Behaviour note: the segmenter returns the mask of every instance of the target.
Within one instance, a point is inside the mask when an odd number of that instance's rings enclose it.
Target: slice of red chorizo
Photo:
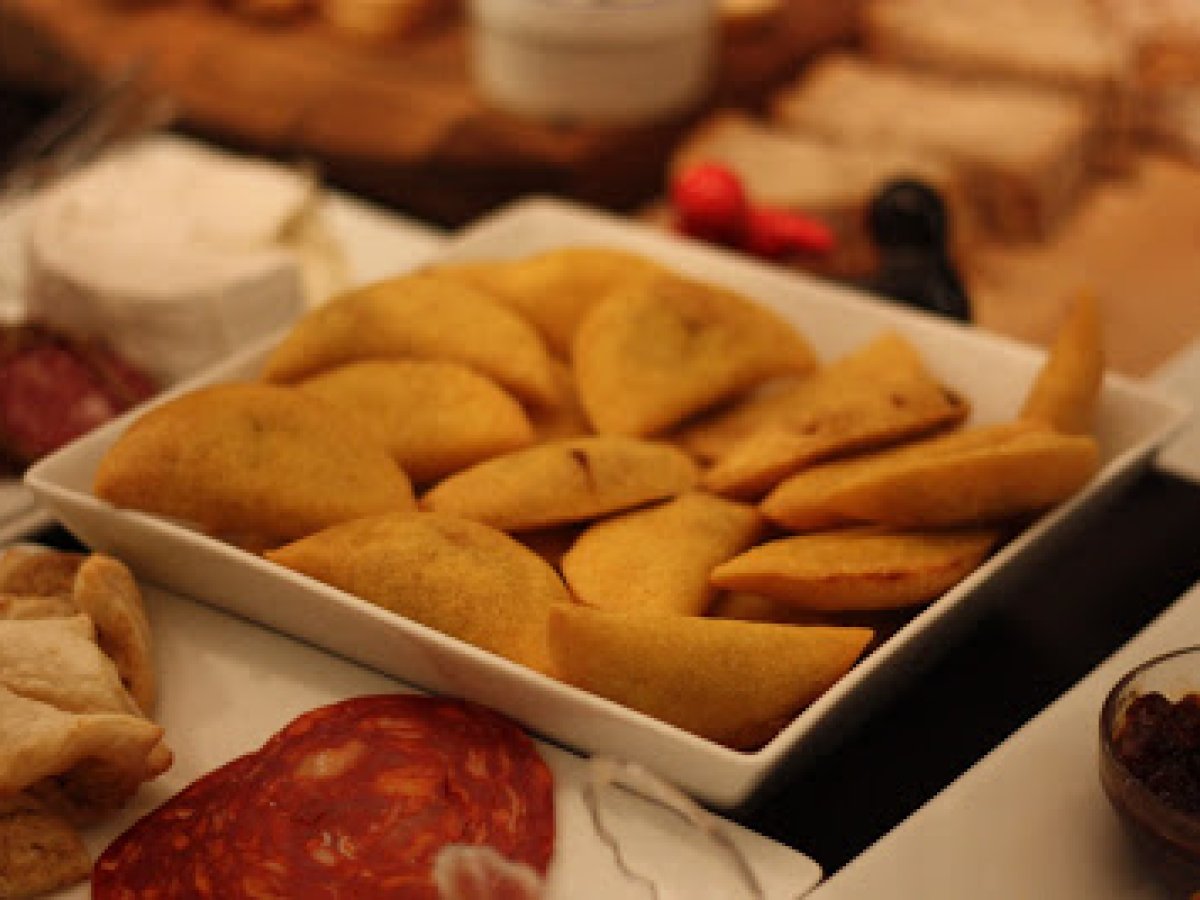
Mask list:
[[[197,855],[200,845],[209,840],[214,828],[214,818],[219,819],[242,784],[253,757],[248,755],[235,759],[197,780],[155,810],[145,815],[108,846],[92,869],[92,897],[97,898],[179,898],[204,896],[192,879],[190,863]]]
[[[193,893],[94,892],[96,900],[190,897],[255,898],[390,900],[436,900],[438,893],[431,876],[434,857],[445,844],[485,845],[544,874],[554,846],[553,777],[528,736],[513,722],[485,708],[464,702],[409,695],[381,695],[347,700],[303,714],[269,740],[231,780],[235,790],[213,790],[212,799],[224,807],[219,815],[208,811],[199,818],[204,833],[176,858],[180,881],[190,883]],[[115,861],[114,886],[144,885],[145,853],[138,857],[132,874],[121,877],[124,854]],[[107,851],[100,863],[113,868]],[[170,828],[181,830],[177,821],[168,820]]]

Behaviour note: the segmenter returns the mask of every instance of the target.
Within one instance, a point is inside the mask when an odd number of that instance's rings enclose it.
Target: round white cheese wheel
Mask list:
[[[223,357],[239,346],[291,322],[307,306],[303,250],[291,242],[303,217],[312,213],[316,188],[311,178],[267,162],[236,156],[167,138],[145,140],[108,156],[55,185],[34,202],[27,234],[27,313],[30,318],[105,337],[122,356],[165,383],[173,382]]]

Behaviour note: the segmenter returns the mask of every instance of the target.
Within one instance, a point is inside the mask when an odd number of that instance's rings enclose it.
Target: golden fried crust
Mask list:
[[[551,609],[550,644],[556,665],[565,681],[706,738],[739,749],[754,749],[769,739],[803,707],[814,700],[850,669],[871,640],[872,632],[865,628],[785,625],[688,616],[652,616],[596,610],[578,604]]]
[[[489,460],[444,480],[421,498],[422,508],[485,522],[504,531],[522,531],[593,519],[683,493],[694,486],[700,474],[692,460],[678,448],[664,443],[614,436],[592,436],[545,443]]]
[[[943,594],[981,564],[1000,539],[999,532],[987,529],[927,532],[895,532],[871,527],[788,537],[761,544],[713,569],[711,579],[713,586],[762,595],[809,611],[872,610],[906,607],[927,602]]]
[[[448,515],[422,512],[364,518],[343,524],[268,553],[266,558],[389,610],[540,671],[549,669],[546,635],[548,609],[570,599],[559,576],[544,559],[509,536],[486,525]]]
[[[429,483],[481,461],[531,444],[534,439],[533,426],[519,402],[493,381],[461,364],[441,361],[407,360],[371,360],[347,364],[301,382],[298,389],[316,396],[353,415],[378,436],[399,465],[417,484]]]
[[[438,270],[446,275],[463,279],[504,301],[537,328],[552,351],[563,359],[570,357],[574,336],[579,324],[594,305],[608,293],[664,271],[658,264],[633,253],[596,246],[574,246],[555,249],[514,260],[467,263],[447,266]]]
[[[180,396],[143,414],[109,449],[96,471],[95,494],[118,506],[183,519],[213,533],[234,532],[294,539],[351,518],[414,507],[410,481],[376,437],[350,416],[330,404],[289,387],[254,383],[230,383],[199,389]]]
[[[761,535],[762,520],[754,507],[695,491],[651,507],[600,520],[583,533],[562,559],[562,573],[579,602],[598,608],[648,613],[702,615],[716,593],[709,583],[709,573],[718,565],[747,549]]]
[[[772,376],[812,371],[816,360],[806,340],[784,319],[732,291],[678,276],[663,274],[609,294],[593,307],[575,333],[572,357],[581,402],[597,432],[645,437],[663,433],[681,423],[684,419],[727,400]]]
[[[274,383],[290,383],[348,362],[366,359],[426,359],[459,362],[489,377],[526,402],[552,406],[560,401],[549,352],[535,328],[498,300],[462,280],[425,273],[396,277],[333,298],[298,321],[264,364],[263,378]]]

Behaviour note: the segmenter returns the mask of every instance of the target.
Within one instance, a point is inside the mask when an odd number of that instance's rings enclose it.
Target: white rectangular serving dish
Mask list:
[[[712,805],[728,809],[748,799],[784,762],[799,763],[868,711],[872,701],[930,656],[954,629],[1000,599],[1011,578],[1036,563],[1054,536],[1100,511],[1102,504],[1127,484],[1184,418],[1184,407],[1129,379],[1109,375],[1103,389],[1096,430],[1104,468],[1082,493],[1032,524],[956,588],[925,608],[757,752],[730,750],[531,671],[166,520],[113,508],[91,495],[96,464],[132,418],[119,419],[30,469],[26,480],[52,512],[88,546],[124,559],[143,579],[235,612],[432,691],[470,698],[502,710],[546,738],[583,752],[614,756],[643,763]],[[926,315],[618,218],[555,201],[537,199],[508,207],[448,241],[438,259],[461,260],[519,256],[560,245],[607,245],[640,252],[694,276],[726,284],[778,311],[805,333],[824,360],[841,355],[888,327],[900,331],[919,348],[934,374],[971,400],[975,423],[1013,418],[1045,354],[1038,350],[958,323]],[[268,340],[176,389],[176,393],[204,384],[254,376],[272,341]]]

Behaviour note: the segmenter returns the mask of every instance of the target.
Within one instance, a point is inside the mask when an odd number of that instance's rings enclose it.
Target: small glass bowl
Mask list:
[[[1124,724],[1127,711],[1137,697],[1158,692],[1171,701],[1177,701],[1186,695],[1200,692],[1200,647],[1187,647],[1158,656],[1139,665],[1117,682],[1105,700],[1100,713],[1100,733],[1099,772],[1101,784],[1110,801],[1127,825],[1159,863],[1169,868],[1172,874],[1200,880],[1200,815],[1189,814],[1167,803],[1130,770],[1118,755],[1114,739]]]

